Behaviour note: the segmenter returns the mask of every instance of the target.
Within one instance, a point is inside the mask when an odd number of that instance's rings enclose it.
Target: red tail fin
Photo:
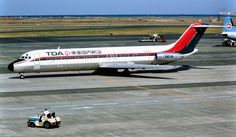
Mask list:
[[[202,36],[207,28],[205,27],[195,27],[203,24],[201,23],[193,23],[195,24],[191,24],[189,27],[176,42],[172,48],[167,51],[168,52],[176,52],[185,54],[188,53],[192,52],[196,46]]]

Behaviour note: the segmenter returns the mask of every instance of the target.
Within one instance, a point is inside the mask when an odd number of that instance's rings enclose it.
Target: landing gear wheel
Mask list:
[[[20,75],[20,79],[24,79],[25,78],[24,75]]]
[[[233,41],[231,41],[230,46],[232,46],[232,48],[235,44],[235,42]]]
[[[130,75],[130,71],[127,69],[126,68],[123,72],[124,75]]]

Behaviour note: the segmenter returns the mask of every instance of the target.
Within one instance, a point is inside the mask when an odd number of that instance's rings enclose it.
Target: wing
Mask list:
[[[113,63],[101,63],[99,66],[99,68],[107,68],[122,69],[149,69],[164,70],[170,70],[174,69],[179,68],[179,66],[165,65],[154,65],[140,64],[136,64],[131,62],[117,63],[111,62]]]

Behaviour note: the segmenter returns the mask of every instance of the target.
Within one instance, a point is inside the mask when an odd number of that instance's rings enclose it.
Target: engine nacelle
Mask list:
[[[156,61],[159,63],[167,63],[179,60],[185,57],[183,56],[185,55],[183,55],[179,53],[160,53],[156,55]]]

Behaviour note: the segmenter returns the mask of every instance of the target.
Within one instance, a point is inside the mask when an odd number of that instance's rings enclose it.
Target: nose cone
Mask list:
[[[14,63],[13,62],[8,65],[8,70],[12,71],[13,73],[14,69]]]

